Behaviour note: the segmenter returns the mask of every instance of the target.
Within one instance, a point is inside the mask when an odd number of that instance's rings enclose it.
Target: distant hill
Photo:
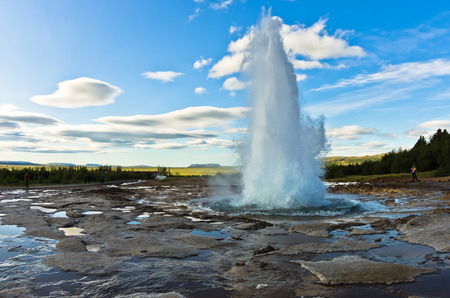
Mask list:
[[[90,164],[86,164],[85,166],[90,167],[98,167],[101,165],[97,164],[89,163]]]
[[[39,166],[40,164],[33,163],[24,161],[0,161],[0,164],[5,165],[18,165],[25,166],[23,165],[28,166],[26,165],[33,166]]]
[[[219,164],[210,163],[208,164],[192,164],[187,168],[208,168],[217,167],[221,167],[221,165]]]
[[[53,166],[75,166],[75,164],[69,163],[49,163],[46,165]]]

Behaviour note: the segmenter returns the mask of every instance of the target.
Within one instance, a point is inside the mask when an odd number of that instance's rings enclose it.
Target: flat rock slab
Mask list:
[[[450,234],[448,231],[450,224],[450,214],[444,213],[436,214],[417,216],[397,228],[405,234],[405,236],[399,239],[405,240],[411,243],[425,245],[433,247],[437,252],[450,252]]]
[[[350,233],[349,235],[369,235],[382,234],[386,232],[379,230],[364,229],[358,228],[353,228]]]
[[[359,240],[354,240],[342,239],[336,242],[320,243],[305,243],[293,246],[276,251],[281,254],[296,254],[304,252],[317,253],[342,252],[348,252],[353,251],[366,250],[379,247],[379,245]]]
[[[315,262],[298,260],[290,261],[300,265],[320,279],[320,282],[326,285],[351,284],[365,283],[366,284],[389,284],[414,281],[414,277],[423,274],[432,273],[436,271],[435,269],[427,269],[417,268],[399,264],[375,262],[368,260],[360,256],[348,256],[343,256],[327,261],[321,261]]]
[[[329,232],[331,229],[331,225],[327,223],[325,223],[319,222],[321,223],[305,224],[297,225],[290,228],[289,231],[291,233],[295,232],[296,233],[300,233],[305,234],[309,236],[316,237],[327,237],[329,236]]]

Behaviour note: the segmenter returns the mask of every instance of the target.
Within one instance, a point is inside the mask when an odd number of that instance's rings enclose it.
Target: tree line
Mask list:
[[[325,166],[325,179],[342,178],[352,175],[375,175],[399,173],[405,173],[410,172],[412,165],[415,165],[418,171],[424,172],[429,171],[435,171],[435,177],[441,177],[450,175],[450,134],[445,130],[438,129],[436,133],[432,135],[428,142],[423,135],[418,140],[414,146],[410,149],[398,149],[386,154],[379,161],[366,161],[362,163],[344,165],[336,164],[330,164]]]
[[[7,185],[22,184],[24,180],[25,174],[29,175],[31,183],[44,184],[60,184],[83,183],[87,180],[91,182],[100,182],[102,175],[108,181],[146,179],[155,179],[155,173],[150,171],[123,171],[120,166],[115,167],[109,166],[101,166],[94,168],[88,168],[84,166],[65,166],[55,167],[53,166],[49,168],[43,166],[41,167],[28,167],[17,169],[13,168],[9,169],[5,168],[0,168],[0,184]]]

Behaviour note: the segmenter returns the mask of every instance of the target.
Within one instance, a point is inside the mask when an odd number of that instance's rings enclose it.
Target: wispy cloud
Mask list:
[[[41,105],[63,108],[77,108],[87,106],[96,106],[105,105],[113,103],[115,98],[123,91],[119,88],[99,80],[83,77],[72,80],[69,80],[58,83],[58,89],[53,94],[33,96],[30,100]]]
[[[230,35],[231,34],[238,32],[242,30],[242,26],[230,26],[229,31]]]
[[[57,119],[44,114],[38,113],[21,111],[18,107],[11,105],[0,105],[0,122],[7,123],[11,127],[15,126],[11,123],[25,123],[45,125],[55,124],[61,121]],[[4,123],[4,127],[8,126]]]
[[[450,75],[450,60],[446,59],[435,59],[424,62],[410,62],[394,65],[390,65],[384,66],[380,72],[369,74],[360,74],[351,79],[341,80],[334,84],[329,85],[325,85],[319,88],[315,89],[316,91],[351,86],[359,86],[372,83],[377,83],[389,81],[390,82],[411,82],[431,78],[433,77],[446,76]]]
[[[233,0],[223,0],[216,3],[212,3],[210,6],[212,9],[217,10],[229,8],[227,7],[232,4]]]
[[[158,80],[164,83],[171,82],[173,82],[175,78],[179,77],[179,76],[183,75],[183,73],[171,71],[160,71],[152,72],[148,71],[150,72],[145,72],[141,74],[146,78],[151,79]]]
[[[339,128],[335,128],[327,129],[327,135],[330,137],[334,137],[341,140],[355,140],[361,138],[361,136],[366,135],[372,135],[376,129],[372,128],[363,127],[356,125],[348,125]]]
[[[355,91],[341,93],[336,99],[306,106],[305,108],[310,114],[317,115],[323,114],[327,117],[331,117],[353,111],[380,105],[387,102],[403,100],[411,97],[414,92],[424,87],[423,85],[419,84],[409,85],[407,87],[391,86],[373,86]]]
[[[200,107],[192,107],[163,114],[155,115],[140,115],[120,117],[121,116],[112,116],[96,119],[96,121],[107,124],[148,127],[157,128],[190,129],[195,128],[215,127],[222,126],[226,123],[245,117],[246,117],[248,109],[243,107],[227,108],[221,108],[206,106],[202,106]]]
[[[199,16],[200,8],[196,8],[194,14],[189,15],[188,17],[188,21],[190,22]]]

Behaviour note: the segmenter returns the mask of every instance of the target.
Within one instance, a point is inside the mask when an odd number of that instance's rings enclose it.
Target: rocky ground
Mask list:
[[[82,185],[59,188],[32,188],[28,191],[5,189],[0,190],[0,228],[14,225],[25,228],[24,235],[0,239],[0,248],[3,252],[3,267],[11,269],[0,274],[0,297],[68,296],[87,297],[295,297],[408,297],[412,296],[449,297],[450,261],[450,183],[448,179],[430,180],[413,183],[406,180],[376,181],[368,183],[338,184],[329,186],[329,192],[361,194],[388,207],[378,213],[364,214],[309,220],[304,222],[264,220],[240,216],[230,216],[198,208],[198,202],[224,187],[220,182],[198,179],[172,179],[117,186]],[[25,238],[37,239],[48,252],[38,251],[16,242]],[[27,257],[32,261],[36,268],[26,264]],[[240,192],[236,183],[231,191]],[[7,258],[15,251],[14,257]]]

